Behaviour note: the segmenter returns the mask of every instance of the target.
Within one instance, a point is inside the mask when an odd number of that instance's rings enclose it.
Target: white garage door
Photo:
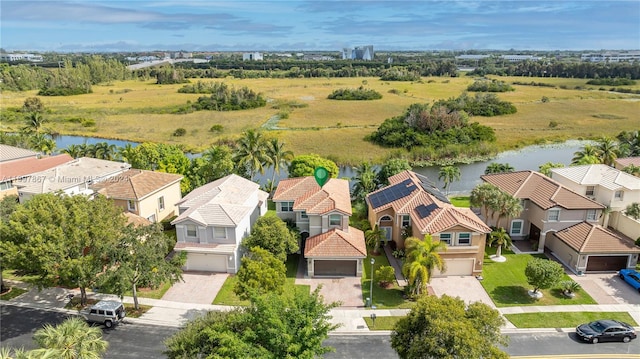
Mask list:
[[[226,261],[226,255],[207,254],[197,253],[189,253],[187,257],[186,270],[193,271],[223,272],[227,272]]]
[[[433,276],[465,276],[472,275],[473,273],[474,259],[451,259],[445,260],[446,268],[446,272],[442,273],[436,268],[434,271]]]

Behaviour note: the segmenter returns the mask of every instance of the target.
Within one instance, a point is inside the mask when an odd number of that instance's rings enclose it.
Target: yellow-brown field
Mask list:
[[[400,115],[412,103],[431,103],[439,99],[459,96],[474,79],[469,77],[449,78],[432,77],[418,82],[388,82],[373,78],[253,79],[215,79],[203,81],[224,81],[236,87],[247,87],[264,95],[269,101],[266,107],[251,110],[226,112],[200,111],[187,114],[170,114],[170,108],[194,101],[202,95],[176,93],[182,85],[157,85],[152,81],[129,81],[93,87],[93,94],[64,97],[40,97],[49,112],[44,116],[51,121],[45,127],[62,134],[79,135],[180,144],[191,151],[201,151],[220,138],[236,138],[243,130],[263,127],[270,118],[283,111],[288,112],[288,117],[271,124],[268,135],[280,137],[295,154],[316,153],[344,163],[355,163],[365,160],[381,161],[394,150],[382,148],[364,140],[365,136],[375,130],[385,119]],[[585,85],[586,79],[567,79],[505,77],[500,79],[506,82],[540,82],[563,86],[569,89],[514,85],[516,91],[497,94],[500,98],[514,103],[518,110],[517,114],[494,117],[474,117],[473,121],[495,128],[498,139],[497,144],[500,149],[518,148],[529,144],[616,135],[623,130],[636,130],[640,128],[640,95],[622,94],[598,90],[598,86]],[[331,92],[340,88],[355,88],[363,85],[383,94],[383,99],[371,101],[339,101],[326,99]],[[20,107],[26,98],[35,96],[35,91],[25,92],[3,92],[0,97],[3,107]],[[94,119],[97,125],[86,127],[63,119],[75,117]],[[16,130],[24,124],[2,121],[1,130]],[[307,104],[301,108],[274,108],[279,103]],[[225,127],[222,133],[213,133],[208,130],[217,123]],[[188,131],[182,138],[171,135],[180,126]],[[557,127],[549,127],[551,121],[557,122]],[[541,100],[543,95],[549,99],[545,104]],[[583,90],[575,90],[575,86],[583,86]],[[640,84],[629,88],[640,89]]]

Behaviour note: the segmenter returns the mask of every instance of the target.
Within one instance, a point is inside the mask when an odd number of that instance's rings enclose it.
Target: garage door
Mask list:
[[[356,276],[356,272],[357,260],[314,260],[314,276]]]
[[[189,253],[187,257],[186,270],[193,271],[221,272],[227,272],[226,263],[226,255],[207,254],[199,253]]]
[[[586,271],[617,271],[621,269],[627,268],[628,255],[623,256],[588,256]]]
[[[446,271],[442,273],[436,268],[434,269],[433,276],[468,276],[473,274],[474,259],[450,259],[445,261],[446,267]]]

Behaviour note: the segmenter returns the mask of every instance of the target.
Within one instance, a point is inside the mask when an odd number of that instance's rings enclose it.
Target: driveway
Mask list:
[[[339,278],[297,278],[294,284],[303,284],[310,285],[310,290],[314,291],[319,285],[323,285],[319,293],[324,297],[326,303],[341,301],[341,308],[350,307],[363,307],[364,303],[362,295],[361,282],[359,277],[343,277]]]
[[[211,304],[215,298],[229,274],[225,273],[193,272],[183,272],[183,280],[176,283],[163,295],[162,300],[185,303]]]
[[[446,277],[437,277],[431,279],[430,286],[435,294],[438,296],[445,294],[452,297],[458,297],[464,300],[466,304],[473,302],[481,302],[486,304],[493,308],[496,307],[485,290],[481,285],[478,279],[473,276],[448,276]]]
[[[570,275],[570,277],[581,285],[582,289],[588,293],[598,304],[640,304],[640,295],[631,286],[626,283],[615,273],[590,273],[583,276]]]

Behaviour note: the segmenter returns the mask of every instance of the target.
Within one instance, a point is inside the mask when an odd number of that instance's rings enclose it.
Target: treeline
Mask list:
[[[515,89],[511,86],[503,81],[483,79],[477,80],[472,84],[468,86],[467,90],[477,92],[503,92],[514,91]]]
[[[211,94],[211,96],[205,96],[198,98],[197,102],[193,103],[189,103],[181,108],[179,112],[190,112],[194,110],[231,111],[262,107],[266,105],[266,100],[261,94],[257,93],[245,86],[241,88],[237,89],[222,82],[216,82],[209,84],[199,81],[193,85],[186,85],[178,90],[179,93],[202,93]]]
[[[549,63],[534,61],[524,61],[516,63],[510,63],[505,66],[499,67],[492,63],[485,64],[468,73],[469,76],[484,76],[490,74],[494,75],[507,76],[544,77],[577,78],[587,78],[591,79],[612,78],[640,79],[640,63],[636,62],[632,63],[628,62],[614,63],[596,63],[584,62],[574,63],[557,61],[547,62]]]
[[[454,111],[464,111],[468,114],[474,116],[483,116],[487,117],[503,115],[517,113],[517,108],[513,104],[507,101],[501,101],[494,93],[485,93],[487,94],[477,93],[474,97],[470,96],[466,93],[464,93],[457,98],[452,98],[437,101],[433,106],[443,106]]]

